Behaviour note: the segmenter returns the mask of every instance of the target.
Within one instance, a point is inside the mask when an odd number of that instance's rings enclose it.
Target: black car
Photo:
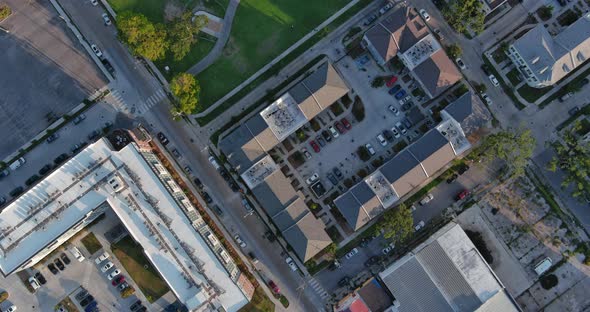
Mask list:
[[[42,285],[46,284],[47,281],[45,277],[39,272],[37,272],[34,276],[39,282]]]
[[[465,164],[466,165],[461,166],[457,171],[458,174],[461,175],[466,172],[470,168],[469,166]]]
[[[455,173],[445,181],[449,184],[450,184],[454,182],[458,177],[458,174]]]
[[[337,178],[342,179],[343,177],[343,175],[341,171],[336,167],[333,168],[333,173],[335,174]]]
[[[71,261],[70,260],[65,253],[61,253],[60,257],[63,262],[67,265],[70,264]]]
[[[11,172],[7,169],[6,169],[2,171],[0,171],[0,180],[5,177],[9,175],[10,173]]]
[[[52,166],[48,164],[44,166],[38,171],[39,175],[44,175],[50,171],[52,167]]]
[[[378,263],[380,259],[378,256],[374,256],[370,258],[365,262],[365,266],[369,267],[370,266]]]
[[[198,188],[202,188],[203,186],[202,182],[199,180],[201,179],[195,178],[193,181]]]
[[[412,101],[405,103],[401,106],[401,110],[404,111],[406,111],[410,109],[413,103],[411,102]]]
[[[140,307],[142,306],[141,300],[139,300],[135,301],[130,307],[130,310],[133,311],[134,311]]]
[[[214,205],[211,207],[214,212],[220,217],[224,216],[223,215],[223,212],[219,207],[218,205]]]
[[[47,137],[46,141],[47,143],[51,143],[58,139],[60,137],[55,133]]]
[[[334,186],[336,186],[339,182],[337,178],[336,180],[336,178],[332,173],[328,173],[327,176],[327,177]]]
[[[84,289],[82,289],[77,295],[76,293],[75,299],[79,302],[83,299],[88,295],[88,291]]]
[[[229,185],[233,192],[239,192],[240,190],[240,188],[238,184],[234,181],[230,181],[229,184]]]
[[[322,133],[323,138],[328,142],[331,142],[332,138],[332,137],[328,131],[324,130]]]
[[[394,137],[391,131],[389,130],[384,130],[383,133],[383,135],[387,141],[392,142],[394,141]]]
[[[160,141],[162,145],[166,145],[170,142],[169,141],[165,135],[161,132],[157,133],[157,136]]]
[[[65,161],[68,157],[68,155],[64,153],[60,155],[54,159],[55,166],[56,165],[58,165]]]
[[[230,181],[231,177],[227,171],[222,169],[218,172],[220,172],[220,174],[225,181],[228,182]]]
[[[57,258],[54,260],[54,264],[59,268],[59,270],[63,271],[65,268],[64,264],[62,262],[59,258]]]
[[[25,185],[29,186],[33,184],[41,178],[36,174],[32,176],[25,181]]]
[[[89,134],[88,137],[89,140],[92,141],[96,140],[100,135],[100,131],[96,130],[95,130]]]
[[[350,284],[351,279],[347,276],[345,276],[345,277],[341,279],[338,283],[339,286],[342,287]]]
[[[5,197],[1,196],[0,197],[0,206],[5,204],[7,200],[6,199]]]
[[[16,188],[9,192],[9,195],[13,197],[15,197],[22,193],[24,189],[22,189],[24,188],[20,186]]]
[[[143,312],[147,311],[147,308],[145,306],[141,306],[136,312]]]
[[[101,61],[107,70],[108,71],[112,74],[114,74],[114,69],[111,63],[106,59],[102,59]]]
[[[202,196],[205,201],[205,202],[209,204],[212,203],[212,199],[208,193],[207,192],[203,192]]]
[[[80,303],[81,306],[85,306],[89,304],[90,302],[94,301],[94,297],[90,294],[86,296]]]
[[[409,120],[410,119],[404,118],[402,121],[404,124],[408,129],[411,128],[412,124]]]
[[[54,264],[49,264],[47,267],[50,271],[52,274],[57,275],[59,272],[56,268]]]

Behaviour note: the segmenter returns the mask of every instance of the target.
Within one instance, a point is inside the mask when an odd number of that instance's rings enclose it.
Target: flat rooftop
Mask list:
[[[260,114],[279,141],[282,141],[302,126],[309,121],[308,120],[299,107],[297,102],[293,99],[289,93],[286,93],[271,104],[260,113]]]
[[[227,264],[233,262],[212,233],[205,232],[208,228],[197,212],[155,156],[150,151],[140,151],[136,144],[131,143],[118,152],[111,150],[105,138],[89,146],[11,204],[0,215],[3,230],[12,225],[12,232],[1,239],[2,253],[0,268],[4,272],[11,272],[48,245],[103,203],[108,204],[120,219],[134,239],[143,246],[144,252],[181,302],[191,310],[210,304],[221,304],[226,311],[237,311],[249,301],[235,282],[239,276],[239,271],[229,271]],[[18,248],[9,248],[15,239],[19,239]],[[30,209],[31,202],[41,206]],[[34,212],[29,216],[26,211]]]

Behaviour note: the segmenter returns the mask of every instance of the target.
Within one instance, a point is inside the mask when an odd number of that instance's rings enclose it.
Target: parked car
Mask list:
[[[177,149],[172,149],[172,151],[171,151],[174,157],[178,158],[182,158],[182,156],[178,151]]]
[[[121,292],[125,289],[129,287],[129,283],[128,285],[127,281],[125,281],[123,282],[117,286],[117,290],[119,290]]]
[[[444,40],[444,37],[442,33],[439,28],[435,28],[433,31],[436,38],[440,41]]]
[[[413,104],[413,103],[414,102],[410,101],[405,103],[401,106],[401,110],[404,111],[404,112],[409,110]]]
[[[112,75],[114,72],[114,68],[110,62],[107,59],[103,58],[102,60],[101,58],[101,63],[104,65],[108,72],[110,72]]]
[[[373,265],[378,263],[380,259],[379,256],[374,256],[370,258],[366,261],[365,262],[365,266],[369,267]]]
[[[313,140],[312,139],[309,143],[312,148],[313,148],[314,152],[318,153],[320,152],[320,148],[318,144]]]
[[[112,23],[107,13],[103,13],[102,16],[105,26],[108,26],[112,24]]]
[[[45,277],[39,272],[36,272],[34,276],[41,285],[47,284],[46,283],[47,281]]]
[[[202,195],[203,199],[207,204],[211,204],[213,200],[212,199],[210,195],[206,192],[203,192]]]
[[[349,252],[345,255],[346,260],[347,259],[349,259],[356,255],[359,252],[357,248],[354,248]]]
[[[323,137],[327,142],[331,142],[332,138],[332,137],[328,131],[326,130],[325,130],[321,132],[321,134]]]
[[[391,132],[392,132],[395,138],[399,138],[401,136],[400,133],[396,127],[395,126],[391,128]]]
[[[456,199],[457,200],[461,200],[468,196],[469,195],[469,191],[468,190],[465,190],[461,191],[461,192],[457,194]]]
[[[421,200],[419,201],[420,205],[425,205],[430,202],[434,198],[432,194],[430,193],[429,193]]]
[[[13,312],[17,311],[17,309],[16,305],[13,304],[11,305],[6,308],[1,311],[3,312]]]
[[[401,90],[397,93],[396,92],[395,97],[396,99],[400,99],[402,98],[406,95],[406,91],[403,89]]]
[[[389,105],[388,108],[395,116],[398,116],[400,114],[399,110],[394,107],[393,105]]]
[[[374,155],[375,155],[376,152],[375,151],[370,143],[367,143],[365,146],[366,150],[367,149],[371,156]]]
[[[280,292],[280,288],[273,282],[275,281],[270,280],[268,283],[268,284],[272,290],[275,294],[279,294]]]
[[[559,97],[559,101],[562,102],[563,102],[568,99],[572,96],[573,96],[573,92],[569,92]]]
[[[350,123],[348,127],[343,126],[340,122],[336,121],[334,125],[340,134],[344,134],[347,130],[348,129],[350,128]],[[345,120],[344,118],[343,121]]]
[[[492,84],[497,87],[499,86],[499,83],[496,77],[492,74],[491,73],[488,77]]]
[[[122,275],[120,275],[116,277],[112,280],[111,284],[114,286],[118,286],[117,285],[125,281],[125,277]]]
[[[50,263],[47,267],[52,274],[57,275],[59,272],[56,268],[54,264],[52,263]]]
[[[67,265],[71,263],[70,259],[69,259],[65,253],[61,253],[60,257],[63,262]]]
[[[382,134],[380,134],[376,137],[377,141],[381,144],[380,145],[384,147],[387,146],[387,139],[386,141]]]
[[[97,6],[98,4],[98,0],[92,0],[90,1],[93,6]]]
[[[113,262],[109,261],[101,267],[101,272],[105,273],[106,272],[112,268],[113,266],[114,268],[114,266]]]
[[[58,165],[65,161],[69,156],[67,154],[63,153],[64,154],[61,154],[57,157],[54,159],[54,164],[57,165]]]
[[[430,16],[429,15],[425,9],[420,9],[419,11],[420,15],[424,18],[425,21],[429,21],[430,20]]]
[[[108,280],[111,280],[120,274],[122,272],[118,269],[115,269],[115,270],[111,272],[111,273],[107,275]]]
[[[55,141],[59,138],[59,135],[56,133],[52,133],[54,134],[49,135],[46,140],[47,143],[51,143]]]
[[[341,122],[345,128],[345,129],[349,130],[351,129],[351,125],[347,119],[342,117]]]
[[[130,307],[130,310],[133,311],[137,310],[138,309],[142,306],[142,304],[141,300],[139,300],[135,301]]]
[[[17,187],[10,191],[9,194],[11,197],[15,197],[21,194],[24,190],[25,189],[21,186]]]
[[[323,147],[327,144],[326,143],[325,140],[320,136],[318,136],[317,135],[316,140],[322,148]]]
[[[220,217],[223,217],[224,213],[223,212],[218,205],[212,205],[211,209]]]
[[[382,134],[388,142],[392,142],[394,141],[394,137],[391,131],[389,130],[384,130]]]
[[[401,89],[401,85],[395,85],[395,86],[391,88],[388,92],[388,93],[392,95],[396,93]]]
[[[295,263],[293,259],[291,257],[287,257],[286,260],[286,262],[292,271],[297,271],[298,269],[298,268]]]
[[[493,103],[493,102],[489,96],[485,93],[482,93],[481,96],[484,101],[489,105],[492,105]]]
[[[338,179],[342,179],[343,177],[343,175],[341,171],[336,167],[334,167],[333,170],[333,172]]]
[[[86,115],[82,113],[83,114],[80,114],[76,117],[74,118],[72,122],[76,125],[80,123],[84,120],[86,119]]]
[[[343,277],[338,283],[338,286],[343,287],[349,285],[351,280],[348,276]]]
[[[60,271],[61,271],[65,270],[65,266],[59,258],[54,259],[54,263]]]
[[[40,283],[37,280],[34,276],[30,276],[28,280],[29,284],[33,289],[35,291],[41,287]]]
[[[194,178],[193,181],[195,185],[199,188],[203,188],[203,184],[200,179],[196,178]]]
[[[327,177],[330,182],[335,186],[337,186],[339,182],[337,178],[331,173],[327,173]]]
[[[398,78],[395,76],[393,76],[387,81],[386,85],[389,89],[391,87],[397,82]]]
[[[306,183],[309,185],[313,184],[315,182],[319,179],[319,175],[316,173],[313,174],[313,175],[306,179]]]
[[[95,263],[98,265],[99,264],[110,257],[110,255],[106,252],[104,252],[104,253],[100,255],[100,256],[95,259]]]
[[[48,164],[44,166],[39,170],[38,174],[42,176],[49,172],[52,168],[52,166]]]
[[[81,253],[79,249],[76,247],[74,246],[70,248],[70,253],[79,261],[77,262],[81,262],[85,260],[85,258]]]
[[[169,142],[169,141],[165,135],[161,132],[158,132],[160,133],[157,133],[157,137],[162,145],[164,145],[164,146],[168,144]]]
[[[40,179],[40,177],[38,175],[34,174],[25,181],[25,185],[30,186],[34,184],[34,183]]]
[[[398,128],[402,135],[406,134],[407,131],[404,125],[399,121],[398,121],[395,126]]]
[[[79,302],[83,299],[88,295],[88,291],[83,288],[81,288],[81,290],[75,295],[75,299]]]
[[[450,184],[455,181],[458,177],[458,174],[455,173],[445,181],[449,184]]]
[[[339,134],[335,129],[333,126],[330,126],[328,129],[333,137],[336,138],[338,138]]]
[[[308,160],[312,158],[311,152],[310,154],[305,147],[304,149],[303,147],[302,152],[306,159],[308,159]]]
[[[461,70],[465,70],[466,68],[466,66],[464,62],[463,62],[461,58],[456,58],[455,60],[457,64]]]
[[[420,221],[415,227],[415,231],[418,231],[424,227],[425,225],[424,221]]]
[[[94,297],[92,295],[88,294],[87,296],[83,298],[80,302],[80,305],[84,307],[85,306],[89,304],[90,302],[94,301]]]
[[[9,169],[5,169],[1,171],[0,172],[0,180],[4,178],[10,174],[10,173]]]
[[[236,234],[234,237],[234,238],[238,245],[242,248],[246,248],[247,244],[242,240],[239,234]]]
[[[100,49],[94,44],[92,44],[91,47],[92,51],[94,52],[96,56],[100,58],[100,57],[104,56],[103,55]]]
[[[395,247],[396,246],[392,243],[389,244],[389,245],[382,249],[382,253],[385,255],[389,254]]]

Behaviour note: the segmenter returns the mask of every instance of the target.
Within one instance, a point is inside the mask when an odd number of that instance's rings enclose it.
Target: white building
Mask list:
[[[180,301],[191,311],[205,311],[222,307],[226,311],[236,311],[248,302],[248,286],[234,262],[178,186],[154,154],[141,148],[135,143],[131,143],[119,151],[114,151],[106,139],[102,139],[90,145],[7,206],[0,214],[0,269],[5,276],[29,267],[37,263],[97,217],[107,209],[112,209],[133,237],[143,248],[146,255]]]

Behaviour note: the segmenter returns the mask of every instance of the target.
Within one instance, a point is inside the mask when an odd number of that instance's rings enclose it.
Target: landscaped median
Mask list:
[[[81,239],[81,242],[85,248],[86,248],[90,255],[92,255],[98,251],[103,248],[102,244],[99,242],[95,235],[91,232]]]

